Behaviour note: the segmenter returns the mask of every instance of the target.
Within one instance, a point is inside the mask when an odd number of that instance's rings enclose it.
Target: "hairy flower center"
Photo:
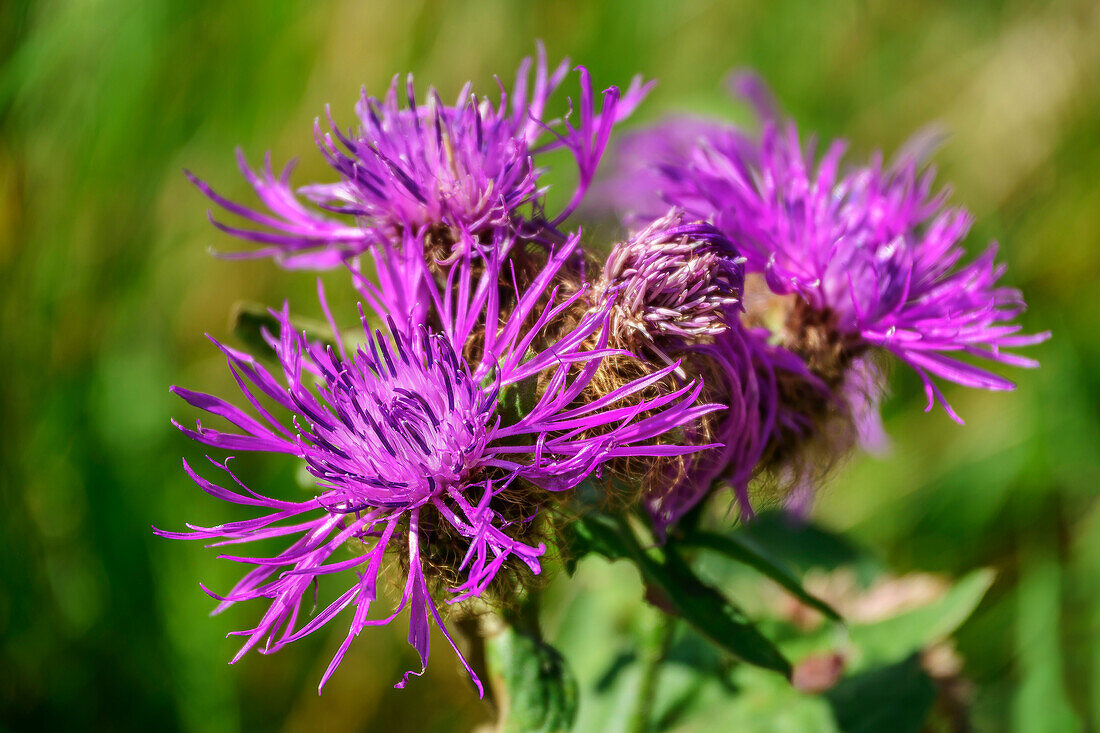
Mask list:
[[[601,279],[601,292],[617,292],[613,315],[613,323],[617,336],[629,342],[639,337],[652,343],[666,336],[693,339],[717,335],[727,328],[725,312],[740,301],[742,276],[739,262],[728,252],[721,252],[708,242],[696,240],[687,234],[665,238],[648,232],[613,248]]]
[[[769,289],[760,275],[752,273],[746,277],[745,298],[747,310],[744,322],[751,327],[763,327],[771,333],[773,342],[797,354],[812,372],[832,388],[840,387],[852,362],[866,350],[866,346],[858,339],[858,334],[846,333],[841,329],[837,312],[830,308],[816,309],[797,294],[777,295]]]

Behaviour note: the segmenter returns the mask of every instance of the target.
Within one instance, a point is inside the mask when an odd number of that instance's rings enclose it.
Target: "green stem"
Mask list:
[[[483,635],[480,639],[481,660],[485,674],[482,679],[486,689],[486,699],[490,704],[497,719],[496,731],[507,731],[509,710],[512,695],[517,691],[508,689],[508,677],[507,670],[500,668],[502,661],[506,664],[511,660],[501,660],[500,656],[488,653],[487,644],[499,643],[499,638],[488,640]],[[538,590],[532,589],[523,593],[515,599],[514,605],[506,606],[500,613],[500,619],[506,627],[502,632],[498,630],[497,634],[519,633],[529,636],[532,640],[541,641],[542,635],[539,613],[541,597]]]
[[[636,697],[625,729],[630,733],[648,733],[651,729],[653,706],[663,662],[668,652],[674,628],[674,618],[658,607],[650,606],[650,620],[640,646],[640,675]],[[656,563],[640,542],[628,518],[618,514],[615,519],[621,537],[628,552],[643,571]]]
[[[640,674],[636,697],[631,711],[626,730],[630,733],[648,733],[652,729],[651,720],[662,665],[670,646],[674,628],[674,619],[657,609],[653,609],[653,617],[641,647]]]

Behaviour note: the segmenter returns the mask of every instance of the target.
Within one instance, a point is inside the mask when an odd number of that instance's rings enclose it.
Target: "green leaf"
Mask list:
[[[486,651],[490,667],[494,672],[496,686],[503,691],[500,701],[500,732],[505,733],[556,733],[570,730],[576,717],[578,705],[577,684],[561,654],[553,647],[530,633],[508,626],[500,633],[487,640]]]
[[[935,685],[921,666],[919,655],[914,654],[899,663],[874,669],[843,679],[824,695],[831,706],[838,726],[843,733],[878,733],[885,730],[894,733],[918,733],[923,729],[936,697]]]
[[[963,577],[938,601],[872,624],[854,625],[850,628],[851,642],[859,650],[858,669],[872,665],[897,662],[939,640],[948,637],[972,614],[991,585],[995,574],[991,569],[979,569]]]
[[[629,559],[637,566],[647,587],[650,601],[662,609],[680,616],[708,640],[744,662],[779,672],[789,678],[791,674],[791,665],[773,643],[762,634],[743,612],[712,587],[700,580],[686,561],[669,545],[663,548],[655,547],[647,551],[642,548],[628,522],[623,518],[611,518],[593,511],[575,523],[572,532],[575,551],[584,554],[595,552],[609,559]]]
[[[1016,612],[1015,667],[1020,680],[1018,692],[1012,703],[1012,730],[1032,733],[1076,733],[1085,727],[1070,701],[1065,677],[1066,661],[1063,654],[1061,638],[1064,633],[1062,601],[1062,569],[1057,554],[1046,546],[1027,548],[1031,551],[1021,564],[1019,586],[1016,593]]]
[[[241,301],[236,303],[230,315],[231,329],[236,337],[245,345],[249,352],[257,356],[274,357],[274,351],[264,338],[263,330],[277,337],[280,332],[280,323],[270,312],[266,306],[253,302]],[[326,324],[317,320],[291,316],[291,324],[300,332],[304,331],[308,339],[335,347],[336,343],[331,328]]]
[[[629,550],[620,533],[620,529],[612,520],[601,514],[591,513],[584,516],[568,520],[562,531],[565,558],[564,563],[565,569],[570,575],[574,575],[578,561],[589,554],[596,554],[613,561],[629,557]]]
[[[679,540],[678,544],[682,546],[695,547],[716,552],[736,561],[751,567],[776,582],[805,604],[819,611],[830,619],[840,621],[841,617],[831,606],[806,591],[800,580],[787,565],[775,557],[749,535],[739,533],[721,534],[703,531],[698,531],[689,534]]]
[[[659,591],[658,604],[673,610],[706,638],[744,662],[779,672],[789,679],[791,675],[791,665],[774,644],[762,634],[746,615],[716,590],[699,579],[687,563],[672,547],[666,547],[660,552],[633,557],[651,589]]]
[[[674,613],[685,620],[703,636],[727,652],[747,663],[779,672],[789,678],[791,674],[791,665],[778,649],[741,610],[715,589],[701,580],[672,544],[647,550],[643,549],[628,521],[622,517],[610,517],[589,506],[582,516],[566,526],[566,571],[572,574],[579,559],[592,552],[611,560],[627,559],[636,565],[648,589],[649,600],[663,610]]]
[[[814,524],[795,520],[783,512],[773,511],[763,513],[739,527],[735,534],[750,541],[758,548],[783,561],[800,573],[816,568],[828,571],[844,566],[852,566],[862,581],[868,582],[882,570],[881,564],[863,548],[854,544],[846,537]]]

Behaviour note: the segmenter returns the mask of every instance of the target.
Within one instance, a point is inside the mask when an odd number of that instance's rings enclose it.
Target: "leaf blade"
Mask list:
[[[713,532],[698,531],[687,535],[678,542],[682,545],[707,550],[718,553],[751,567],[777,583],[805,604],[815,609],[833,621],[842,621],[840,614],[828,604],[807,591],[792,570],[749,537],[738,534],[721,534]]]

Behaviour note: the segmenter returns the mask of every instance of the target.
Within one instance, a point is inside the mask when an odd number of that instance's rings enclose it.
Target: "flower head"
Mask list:
[[[333,345],[311,341],[293,329],[287,308],[276,314],[281,334],[270,339],[282,371],[281,380],[252,358],[218,343],[251,411],[209,395],[173,388],[189,403],[236,426],[235,432],[224,432],[204,426],[180,429],[202,443],[229,450],[286,453],[302,458],[316,482],[316,495],[303,502],[264,497],[241,484],[226,463],[217,464],[244,492],[226,490],[184,465],[196,483],[216,497],[269,512],[256,518],[183,533],[160,532],[167,537],[211,539],[226,545],[293,536],[292,544],[272,557],[229,557],[253,568],[222,600],[221,608],[238,601],[267,597],[271,604],[236,658],[260,642],[269,653],[319,628],[349,606],[354,609],[349,631],[320,684],[333,673],[354,637],[367,626],[387,623],[407,608],[410,616],[409,641],[427,664],[430,614],[450,640],[433,597],[429,561],[445,549],[455,557],[450,603],[483,594],[506,564],[539,573],[543,545],[526,542],[526,532],[546,494],[571,489],[607,462],[620,457],[678,455],[699,447],[653,443],[668,431],[686,426],[718,406],[697,404],[702,385],[692,382],[652,398],[630,399],[650,383],[669,374],[675,365],[620,388],[594,403],[577,403],[604,356],[623,353],[606,348],[608,311],[590,312],[551,345],[541,335],[583,295],[579,291],[560,303],[544,289],[576,247],[576,237],[552,252],[542,278],[516,297],[509,314],[499,315],[499,257],[492,251],[471,288],[472,253],[452,266],[461,287],[436,286],[438,331],[413,322],[398,328],[391,313],[388,333],[372,331],[362,310],[363,345],[346,349],[321,293],[321,302],[337,339]],[[407,556],[408,568],[400,604],[386,619],[369,618],[386,552]],[[299,625],[302,602],[311,584],[336,573],[352,582],[326,609]],[[521,411],[503,409],[504,396],[526,390],[530,399]],[[259,398],[268,398],[292,416],[289,425],[264,408]],[[482,343],[477,357],[464,348],[472,339]]]
[[[657,530],[662,534],[710,494],[717,485],[732,489],[741,514],[746,517],[754,515],[749,493],[749,485],[769,444],[776,423],[777,397],[774,372],[766,358],[771,351],[761,334],[745,329],[734,314],[727,328],[710,340],[692,345],[681,357],[691,377],[703,379],[708,388],[709,398],[726,405],[727,409],[706,416],[686,429],[690,441],[714,444],[707,450],[684,456],[673,473],[662,481],[654,482],[647,498],[647,505]]]
[[[662,533],[708,494],[716,480],[733,484],[745,512],[750,512],[747,493],[748,481],[760,455],[768,430],[769,394],[762,394],[753,363],[751,341],[738,320],[744,284],[743,260],[726,237],[710,224],[692,220],[675,208],[648,223],[611,249],[592,294],[596,305],[611,301],[611,344],[621,344],[655,357],[658,363],[681,365],[668,379],[694,379],[706,383],[710,400],[727,405],[725,410],[708,415],[685,430],[685,442],[712,445],[709,449],[650,466],[646,479],[646,501],[657,530]]]
[[[478,235],[497,227],[535,231],[556,226],[576,208],[592,180],[614,124],[631,113],[650,88],[636,79],[623,97],[615,86],[605,90],[599,112],[588,71],[578,66],[581,89],[578,124],[547,119],[547,105],[568,71],[567,59],[550,72],[541,44],[532,82],[530,58],[521,63],[511,94],[501,86],[498,102],[475,96],[467,84],[451,107],[431,88],[424,104],[417,101],[411,75],[403,86],[396,77],[381,100],[363,93],[356,107],[360,127],[344,133],[328,115],[328,131],[315,124],[316,143],[338,176],[337,182],[304,186],[299,191],[313,206],[304,204],[289,185],[290,166],[276,177],[268,160],[263,171],[254,173],[239,154],[240,168],[270,213],[253,210],[225,199],[192,175],[191,180],[220,207],[262,229],[241,228],[213,221],[222,231],[267,246],[235,256],[274,256],[287,267],[331,267],[402,230],[427,231],[445,240],[459,229]],[[571,151],[579,170],[579,182],[569,203],[558,215],[547,221],[541,208],[545,188],[540,182],[536,156],[559,147]],[[331,217],[330,213],[352,218],[352,223]]]
[[[728,329],[728,312],[739,305],[744,281],[743,260],[723,234],[712,226],[700,221],[688,221],[682,212],[673,210],[612,248],[597,285],[597,297],[614,293],[615,303],[612,309],[612,327],[625,344],[637,341],[662,344],[672,340],[682,343],[694,343],[717,335]]]
[[[773,294],[796,296],[788,329],[800,342],[792,346],[811,361],[828,355],[806,351],[812,340],[837,356],[829,368],[842,371],[867,347],[884,347],[919,373],[929,398],[929,410],[937,400],[954,419],[958,418],[933,380],[934,376],[968,386],[999,390],[1013,388],[1015,384],[989,370],[958,358],[963,355],[990,362],[1033,368],[1037,363],[1006,350],[1043,341],[1049,334],[1022,335],[1014,319],[1026,308],[1020,292],[997,284],[1005,268],[994,263],[995,246],[968,265],[959,265],[965,254],[962,244],[971,223],[966,210],[945,206],[946,194],[933,194],[933,171],[921,172],[921,156],[910,152],[888,167],[877,154],[868,164],[842,172],[843,142],[837,141],[817,161],[813,141],[804,146],[794,125],[769,116],[769,104],[756,100],[765,115],[760,142],[748,146],[742,133],[703,134],[690,152],[676,160],[653,161],[665,200],[693,216],[710,219],[744,254],[748,271],[763,274]]]
[[[592,204],[615,212],[630,223],[650,221],[670,209],[669,197],[663,192],[668,185],[667,175],[675,175],[677,167],[689,158],[701,141],[721,140],[726,147],[739,147],[748,155],[755,147],[754,142],[742,131],[725,122],[687,115],[673,115],[647,127],[629,130],[618,136],[609,154],[605,173],[593,190]]]

